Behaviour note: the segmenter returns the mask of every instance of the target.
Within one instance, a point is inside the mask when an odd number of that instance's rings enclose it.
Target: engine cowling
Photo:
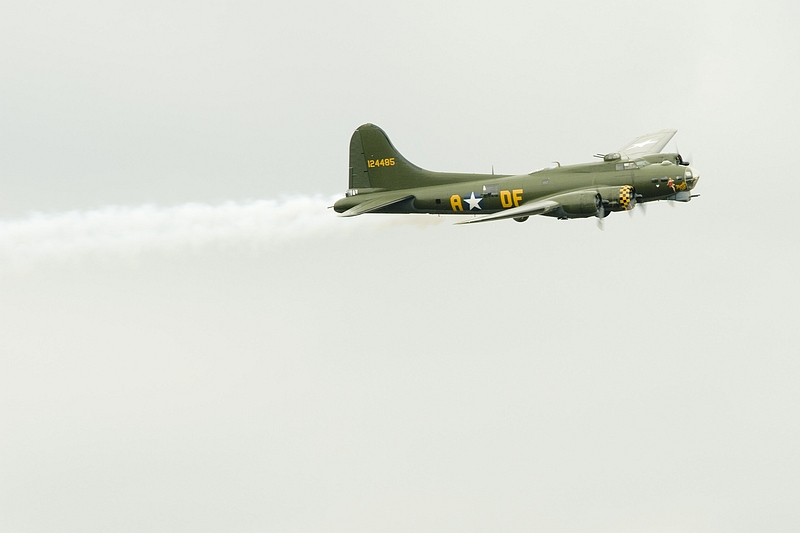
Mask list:
[[[603,209],[603,199],[598,191],[578,191],[561,195],[557,199],[566,215],[579,216],[591,216],[595,215]]]
[[[630,185],[625,185],[614,187],[605,187],[598,189],[606,209],[610,211],[628,211],[634,208],[636,204],[636,196],[634,187]]]

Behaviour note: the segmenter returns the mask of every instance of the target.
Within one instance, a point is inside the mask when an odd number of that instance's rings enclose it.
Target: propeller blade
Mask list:
[[[598,209],[596,215],[597,222],[597,226],[600,231],[603,231],[603,221],[605,217],[605,208],[603,204],[599,199],[599,194],[598,197]]]

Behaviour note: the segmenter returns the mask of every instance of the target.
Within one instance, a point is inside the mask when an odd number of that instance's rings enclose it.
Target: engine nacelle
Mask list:
[[[598,191],[602,198],[606,210],[611,211],[628,211],[634,208],[636,204],[636,194],[633,186],[628,185],[613,187],[602,187]]]
[[[595,191],[578,191],[558,196],[557,199],[566,215],[580,217],[593,216],[600,212],[603,207],[603,199],[599,193]]]

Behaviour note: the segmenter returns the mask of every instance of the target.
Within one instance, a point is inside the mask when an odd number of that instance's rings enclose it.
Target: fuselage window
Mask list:
[[[490,197],[495,197],[499,196],[499,185],[484,185],[482,190],[483,196]]]

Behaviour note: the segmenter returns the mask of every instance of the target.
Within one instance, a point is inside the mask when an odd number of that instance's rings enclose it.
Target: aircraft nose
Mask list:
[[[685,171],[685,176],[684,174],[685,181],[689,189],[693,189],[696,185],[699,179],[699,172],[695,169],[691,167],[687,167]]]

